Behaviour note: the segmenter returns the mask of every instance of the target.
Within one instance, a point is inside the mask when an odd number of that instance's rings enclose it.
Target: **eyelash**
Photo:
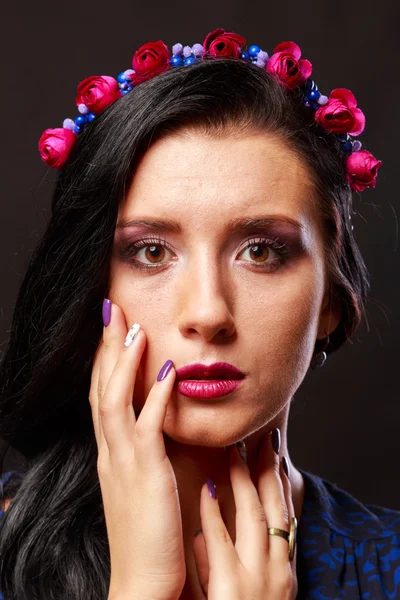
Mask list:
[[[254,246],[265,245],[273,249],[279,258],[274,259],[270,262],[268,267],[262,264],[252,263],[255,268],[269,272],[273,272],[282,266],[288,259],[290,251],[286,243],[280,244],[278,242],[279,238],[272,239],[264,237],[248,238],[245,245],[240,249],[240,253]],[[130,259],[135,256],[140,249],[156,245],[164,246],[167,250],[172,251],[165,239],[158,237],[148,238],[128,243],[123,247],[122,252],[124,257]],[[160,268],[164,264],[147,265],[136,260],[131,264],[132,268],[148,271]]]

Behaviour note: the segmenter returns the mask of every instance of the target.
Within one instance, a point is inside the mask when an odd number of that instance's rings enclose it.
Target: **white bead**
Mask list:
[[[90,112],[88,107],[84,104],[79,104],[78,107],[78,111],[82,114],[86,114]]]
[[[74,131],[75,127],[75,123],[72,119],[68,118],[66,118],[63,122],[63,127],[72,131]]]
[[[321,94],[317,101],[318,104],[322,106],[327,104],[329,100],[327,96]]]
[[[173,45],[172,49],[172,53],[173,55],[177,55],[181,54],[183,48],[182,44],[178,43],[174,45]]]
[[[204,53],[204,48],[202,45],[202,44],[197,43],[192,46],[192,52],[195,57],[202,56]]]
[[[252,64],[254,64],[260,67],[265,67],[266,63],[266,61],[257,57],[257,60]]]
[[[260,50],[260,51],[257,55],[257,59],[263,60],[265,64],[269,59],[269,57],[268,53],[262,50]]]
[[[128,70],[124,71],[124,76],[129,79],[129,76],[135,74],[135,71],[132,69],[126,69]]]
[[[192,50],[190,46],[185,46],[183,49],[183,54],[185,58],[187,58],[191,56],[192,52]]]

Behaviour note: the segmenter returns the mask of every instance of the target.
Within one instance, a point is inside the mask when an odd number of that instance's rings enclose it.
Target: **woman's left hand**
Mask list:
[[[202,531],[194,540],[194,555],[200,583],[207,600],[293,600],[297,597],[298,587],[296,573],[296,547],[293,560],[289,561],[288,541],[278,535],[268,535],[267,527],[276,527],[289,532],[291,519],[295,514],[293,505],[290,481],[284,471],[278,455],[272,449],[271,431],[262,440],[255,480],[258,490],[254,484],[247,465],[241,457],[236,444],[227,448],[231,482],[236,508],[236,541],[233,543],[221,515],[218,499],[214,499],[209,495],[207,483],[201,488],[200,508]]]

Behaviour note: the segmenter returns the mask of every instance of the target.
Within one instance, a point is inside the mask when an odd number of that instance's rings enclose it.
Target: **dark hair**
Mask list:
[[[264,69],[231,58],[214,58],[186,67],[174,68],[141,84],[105,109],[79,136],[54,190],[51,218],[29,264],[19,292],[12,321],[10,339],[3,358],[0,373],[0,436],[28,459],[26,473],[4,518],[0,538],[0,589],[7,598],[21,600],[36,598],[50,600],[107,599],[110,573],[109,552],[101,494],[97,472],[97,450],[88,398],[93,357],[102,335],[101,305],[108,292],[110,258],[119,206],[132,179],[136,165],[151,143],[163,136],[187,127],[196,127],[207,136],[224,135],[227,130],[240,135],[255,129],[276,134],[306,162],[315,185],[317,203],[325,228],[325,256],[333,302],[338,302],[342,311],[341,323],[331,335],[327,352],[334,352],[345,342],[360,323],[365,311],[369,286],[368,272],[353,236],[349,220],[352,198],[345,176],[344,158],[338,139],[315,123],[312,111],[303,106],[301,90],[288,91]]]

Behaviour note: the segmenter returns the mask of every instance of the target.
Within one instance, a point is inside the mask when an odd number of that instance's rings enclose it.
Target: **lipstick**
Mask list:
[[[233,365],[223,362],[218,362],[210,365],[206,365],[199,363],[188,365],[177,369],[175,385],[176,389],[182,394],[188,397],[208,399],[220,397],[228,394],[237,389],[244,378],[245,374]]]

